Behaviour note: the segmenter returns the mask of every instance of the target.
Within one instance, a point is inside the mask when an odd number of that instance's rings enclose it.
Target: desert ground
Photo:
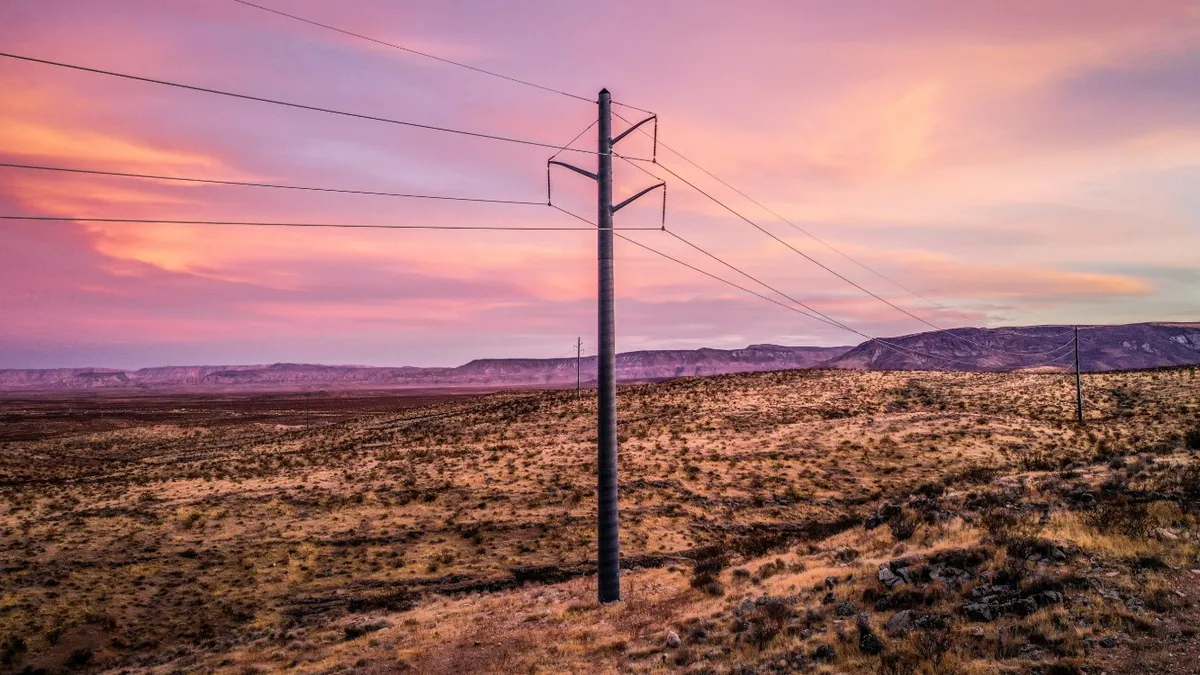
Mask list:
[[[588,391],[521,391],[457,396],[445,393],[294,393],[265,395],[12,395],[0,400],[0,671],[168,673],[365,672],[462,673],[1194,673],[1200,671],[1200,367],[1085,375],[1086,425],[1074,423],[1074,379],[1063,374],[795,371],[690,378],[620,387],[622,602],[601,607],[595,600],[595,405]]]

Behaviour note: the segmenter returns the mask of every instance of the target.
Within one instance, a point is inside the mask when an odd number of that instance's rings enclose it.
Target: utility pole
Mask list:
[[[612,204],[612,147],[643,124],[657,120],[653,115],[632,126],[614,138],[611,134],[611,94],[603,88],[598,95],[598,167],[595,173],[552,159],[547,164],[561,166],[597,181],[598,188],[598,334],[597,375],[598,417],[598,481],[598,598],[601,603],[620,601],[619,533],[617,457],[618,450],[616,408],[613,237],[613,217],[616,212],[651,191],[666,185],[661,183],[642,190],[617,205]]]
[[[577,381],[576,398],[580,398],[581,386],[581,365],[582,343],[582,339],[580,336],[577,340]]]
[[[1078,327],[1074,327],[1074,361],[1075,379],[1077,399],[1077,423],[1082,426],[1084,424],[1083,409],[1083,400],[1080,369],[1080,361]]]

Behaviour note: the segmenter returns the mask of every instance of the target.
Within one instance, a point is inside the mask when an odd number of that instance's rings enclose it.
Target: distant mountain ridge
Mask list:
[[[499,358],[474,360],[457,367],[374,367],[279,363],[268,365],[168,366],[129,370],[100,368],[0,370],[0,391],[81,390],[108,388],[259,388],[318,387],[337,388],[554,386],[576,382],[576,359]],[[847,352],[851,347],[792,347],[772,345],[752,345],[744,349],[714,349],[637,351],[617,354],[617,375],[621,381],[646,381],[685,376],[696,376],[811,367]],[[580,360],[581,378],[586,382],[595,379],[596,361],[594,356]]]
[[[979,328],[959,328],[883,339],[887,344],[868,341],[827,362],[824,367],[862,370],[930,370],[991,371],[1026,370],[1066,371],[1074,368],[1073,328],[1067,324],[989,329]],[[1142,369],[1200,364],[1200,323],[1141,323],[1124,325],[1080,327],[1080,370],[1086,372]]]
[[[818,367],[855,370],[1068,371],[1074,367],[1071,325],[995,328],[960,328],[884,338],[851,347],[814,347],[761,344],[739,349],[648,350],[622,353],[617,355],[617,374],[620,381],[650,381],[685,376],[699,376]],[[474,360],[457,367],[384,367],[280,363],[263,365],[167,366],[128,370],[101,368],[0,370],[0,391],[199,388],[243,390],[319,387],[328,389],[559,386],[575,383],[576,359],[496,358]],[[1200,323],[1145,323],[1124,325],[1080,327],[1080,368],[1087,372],[1142,369],[1200,364]],[[595,356],[582,359],[581,374],[584,383],[595,380]]]

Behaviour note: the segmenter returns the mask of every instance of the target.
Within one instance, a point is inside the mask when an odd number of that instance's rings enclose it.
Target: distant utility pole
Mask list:
[[[576,398],[579,398],[581,389],[581,365],[582,343],[582,339],[580,336],[577,340],[577,381]]]
[[[613,214],[650,191],[666,185],[661,183],[645,189],[616,205],[612,205],[612,147],[639,126],[656,119],[654,115],[637,123],[614,138],[611,134],[611,94],[606,88],[599,91],[598,148],[598,167],[595,173],[552,159],[548,163],[566,168],[595,180],[598,186],[598,347],[597,362],[598,425],[598,597],[601,604],[620,600],[619,534],[618,529],[617,425],[616,412],[613,236]]]
[[[1080,363],[1078,327],[1074,327],[1074,364],[1077,399],[1077,423],[1082,426],[1084,424],[1083,409],[1083,400],[1080,369]]]

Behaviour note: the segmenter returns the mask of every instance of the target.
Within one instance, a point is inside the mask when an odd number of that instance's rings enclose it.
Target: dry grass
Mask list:
[[[1084,431],[1071,425],[1073,390],[1067,378],[1050,375],[796,371],[688,379],[621,388],[622,553],[637,569],[624,574],[626,602],[606,608],[594,603],[594,466],[593,405],[566,392],[515,393],[331,422],[310,431],[255,418],[173,423],[165,413],[142,425],[0,443],[0,653],[9,668],[109,668],[132,672],[397,670],[420,672],[663,672],[795,667],[831,672],[994,672],[1096,657],[1089,638],[1141,631],[1149,611],[1166,617],[1189,609],[1171,604],[1179,568],[1197,561],[1196,520],[1183,435],[1200,420],[1195,369],[1088,376],[1089,424]],[[887,636],[882,627],[899,608],[875,609],[891,592],[875,577],[879,566],[902,556],[924,570],[932,557],[974,547],[988,551],[960,589],[920,581],[920,610],[949,616],[948,633]],[[1076,600],[978,625],[963,617],[964,597],[985,577],[1021,571],[1020,593],[1048,574]],[[887,646],[883,656],[861,653],[856,617],[833,612],[844,600],[869,613],[868,630]],[[1018,556],[1042,539],[1073,551],[1070,560],[1031,564]],[[697,585],[692,561],[716,551],[728,560]],[[762,596],[789,600],[738,613],[737,608]],[[1104,509],[1123,516],[1118,530],[1092,515]],[[1102,594],[1142,598],[1139,611]],[[833,662],[813,661],[819,645],[833,648]],[[679,649],[665,646],[670,629],[682,637]],[[1097,578],[1100,586],[1075,587],[1075,578]]]

